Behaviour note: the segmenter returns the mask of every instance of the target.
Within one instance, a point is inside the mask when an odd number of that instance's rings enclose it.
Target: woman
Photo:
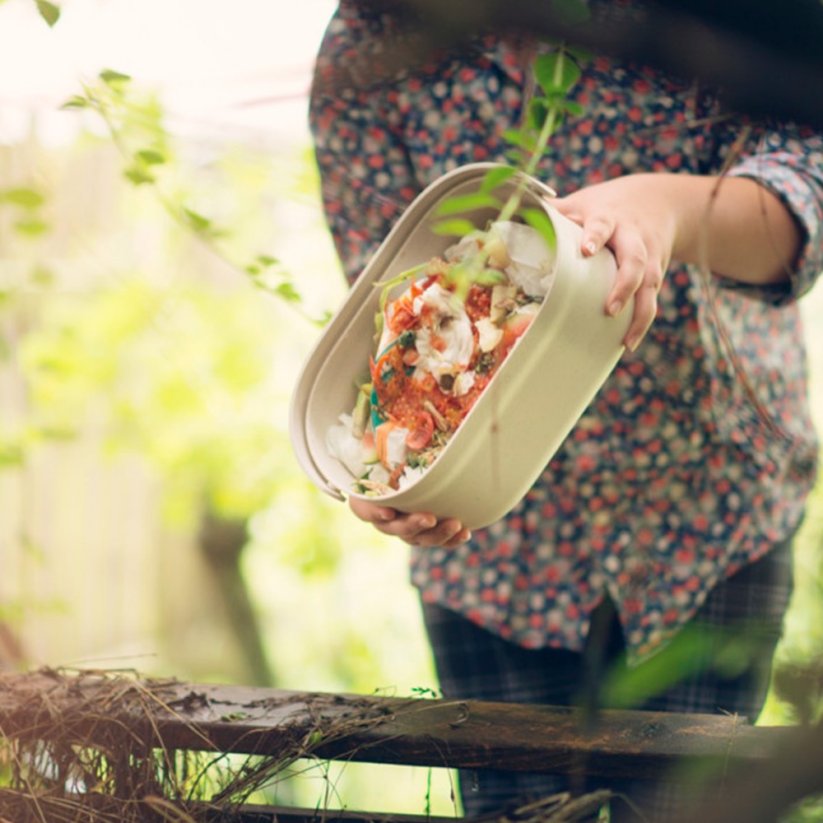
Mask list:
[[[354,514],[412,545],[412,581],[419,589],[442,690],[450,697],[570,704],[589,698],[604,664],[638,669],[676,656],[685,638],[702,631],[691,669],[678,684],[636,699],[636,707],[674,711],[735,712],[755,719],[766,695],[771,661],[791,587],[790,546],[815,477],[817,444],[807,409],[803,339],[796,299],[811,287],[823,265],[823,142],[820,135],[790,124],[745,127],[702,88],[647,67],[596,55],[581,62],[581,76],[569,94],[584,114],[566,119],[553,136],[537,175],[561,194],[554,206],[583,227],[582,254],[609,247],[618,261],[618,277],[604,311],[616,313],[633,299],[626,354],[528,495],[502,521],[470,535],[460,522],[352,500]],[[518,127],[528,98],[533,50],[503,39],[482,38],[474,48],[431,58],[425,67],[395,71],[385,65],[404,48],[402,25],[354,0],[341,0],[318,56],[310,114],[327,216],[347,276],[353,280],[410,200],[438,175],[467,162],[505,160],[505,130]],[[491,812],[563,785],[551,776],[499,772],[463,776],[461,791],[466,814]],[[674,794],[636,784],[618,787],[660,819]],[[743,627],[750,642],[746,659],[731,668],[723,652],[729,631]],[[591,14],[635,13],[637,3],[594,3]]]

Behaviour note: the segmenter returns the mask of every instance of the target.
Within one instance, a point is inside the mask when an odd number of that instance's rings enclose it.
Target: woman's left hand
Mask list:
[[[633,296],[634,300],[633,318],[623,341],[629,350],[635,350],[656,317],[657,297],[672,255],[677,225],[676,214],[664,184],[666,174],[637,174],[618,178],[584,188],[568,196],[552,201],[553,207],[583,228],[581,251],[586,256],[592,256],[606,246],[614,255],[618,266],[615,283],[606,301],[606,312],[611,315],[617,315]]]
[[[623,341],[628,349],[635,350],[656,316],[658,295],[669,263],[673,259],[743,283],[759,286],[787,285],[802,246],[802,233],[799,225],[780,197],[755,180],[744,177],[719,177],[661,172],[632,174],[589,186],[551,203],[556,209],[582,227],[581,253],[591,256],[606,246],[617,260],[617,277],[606,303],[606,312],[615,315],[634,297],[633,317]]]

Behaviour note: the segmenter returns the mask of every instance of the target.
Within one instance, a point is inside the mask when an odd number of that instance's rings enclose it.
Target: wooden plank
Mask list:
[[[193,817],[200,823],[257,823],[385,823],[455,823],[455,817],[441,817],[395,813],[376,813],[363,811],[324,809],[309,809],[278,807],[249,804],[244,804],[226,816],[227,812],[218,810],[211,811],[205,807],[200,811],[194,810]]]
[[[147,681],[90,674],[70,676],[55,672],[38,672],[30,675],[0,675],[0,731],[8,737],[47,738],[59,728],[61,735],[87,743],[139,748],[158,747],[292,757],[311,757],[440,767],[499,768],[520,771],[573,772],[584,766],[589,775],[650,777],[686,760],[705,759],[723,762],[724,766],[765,762],[776,744],[793,730],[756,728],[734,717],[622,711],[603,711],[593,729],[582,729],[574,710],[546,706],[298,692],[235,686],[190,684],[173,681]]]
[[[25,821],[56,823],[78,823],[83,820],[98,823],[167,823],[171,820],[192,821],[199,823],[426,823],[454,823],[455,817],[441,817],[396,813],[378,813],[348,810],[286,807],[255,804],[222,805],[218,806],[204,802],[170,802],[160,805],[133,799],[120,799],[99,794],[73,795],[34,795],[0,788],[0,821],[18,823]]]

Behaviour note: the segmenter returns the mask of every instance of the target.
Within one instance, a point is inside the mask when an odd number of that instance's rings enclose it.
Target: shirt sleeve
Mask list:
[[[791,125],[776,131],[769,131],[760,138],[756,151],[742,158],[729,170],[729,175],[754,179],[778,197],[794,217],[802,232],[803,244],[792,271],[789,288],[758,290],[762,298],[779,303],[792,301],[809,291],[823,270],[823,136],[807,129]]]

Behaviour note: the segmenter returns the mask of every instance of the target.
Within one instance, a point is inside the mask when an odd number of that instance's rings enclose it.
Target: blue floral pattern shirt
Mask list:
[[[811,287],[823,266],[823,140],[819,134],[789,123],[773,128],[756,125],[727,173],[754,178],[781,198],[803,230],[804,244],[787,288],[755,291],[681,265],[670,268],[660,294],[657,319],[636,353],[627,352],[538,481],[511,513],[456,549],[414,549],[411,577],[424,596],[525,647],[582,648],[592,611],[607,590],[617,606],[631,657],[637,661],[652,653],[690,619],[715,584],[792,534],[802,517],[804,502],[815,478],[818,446],[808,412],[804,342],[796,299]],[[317,63],[310,114],[329,225],[348,276],[354,279],[413,196],[440,175],[464,163],[504,159],[506,130],[518,124],[528,86],[527,65],[511,43],[485,39],[475,51],[372,83],[368,67],[378,65],[396,35],[385,18],[364,12],[355,0],[343,0],[329,27]],[[667,77],[652,68],[599,57],[586,61],[571,97],[585,112],[566,121],[555,135],[538,175],[562,195],[588,184],[635,172],[719,173],[741,132],[741,120],[725,115],[714,98],[694,84]],[[340,89],[338,67],[347,65],[360,80]]]

